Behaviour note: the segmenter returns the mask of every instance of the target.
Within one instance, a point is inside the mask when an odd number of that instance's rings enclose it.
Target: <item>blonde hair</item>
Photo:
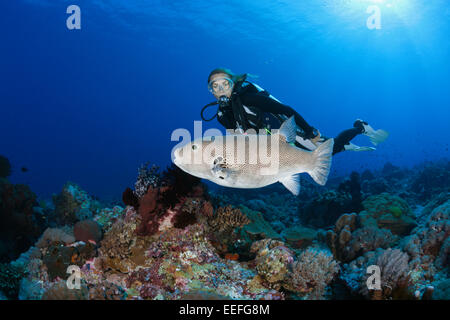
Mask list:
[[[237,74],[233,73],[230,69],[224,68],[217,68],[212,71],[211,72],[208,77],[208,85],[209,83],[211,78],[214,74],[223,73],[228,75],[234,83],[245,80],[248,77],[254,78],[258,78],[258,76],[246,73],[242,74]]]

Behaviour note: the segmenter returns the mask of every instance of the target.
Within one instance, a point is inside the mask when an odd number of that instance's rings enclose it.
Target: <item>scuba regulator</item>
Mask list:
[[[208,104],[203,107],[201,111],[201,117],[203,121],[211,121],[216,118],[220,110],[224,108],[229,105],[230,100],[231,99],[224,95],[222,96],[220,96],[218,100]],[[211,118],[207,119],[205,119],[203,114],[205,110],[209,107],[218,104],[219,106],[215,114]]]

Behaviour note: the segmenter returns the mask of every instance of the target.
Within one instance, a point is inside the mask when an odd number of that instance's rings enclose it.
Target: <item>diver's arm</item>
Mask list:
[[[315,128],[309,125],[303,117],[297,113],[294,109],[275,100],[267,96],[256,93],[249,93],[242,96],[241,97],[242,104],[256,107],[260,109],[265,112],[276,114],[283,114],[289,117],[294,116],[296,124],[305,132],[307,140],[313,138],[318,135]]]

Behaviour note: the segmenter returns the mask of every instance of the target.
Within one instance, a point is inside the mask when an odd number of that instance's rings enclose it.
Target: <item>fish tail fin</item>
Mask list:
[[[326,184],[330,170],[331,165],[332,161],[332,156],[334,143],[334,139],[328,139],[315,150],[312,153],[313,160],[312,164],[313,168],[308,172],[309,174],[315,182],[322,186]]]

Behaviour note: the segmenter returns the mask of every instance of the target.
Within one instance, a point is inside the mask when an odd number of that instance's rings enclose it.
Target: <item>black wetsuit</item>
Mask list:
[[[297,128],[296,146],[308,150],[313,150],[317,147],[309,140],[317,136],[317,130],[308,124],[303,117],[290,107],[281,103],[267,92],[258,86],[250,82],[246,82],[240,86],[235,86],[229,104],[224,106],[219,107],[217,116],[218,120],[225,128],[234,130],[239,129],[245,131],[249,129],[253,129],[257,131],[265,128],[269,130],[279,128],[282,122],[294,115]],[[341,132],[334,140],[333,155],[344,150],[344,145],[348,144],[355,136],[363,132],[363,128],[359,126]],[[327,138],[322,135],[319,143],[324,142]]]

